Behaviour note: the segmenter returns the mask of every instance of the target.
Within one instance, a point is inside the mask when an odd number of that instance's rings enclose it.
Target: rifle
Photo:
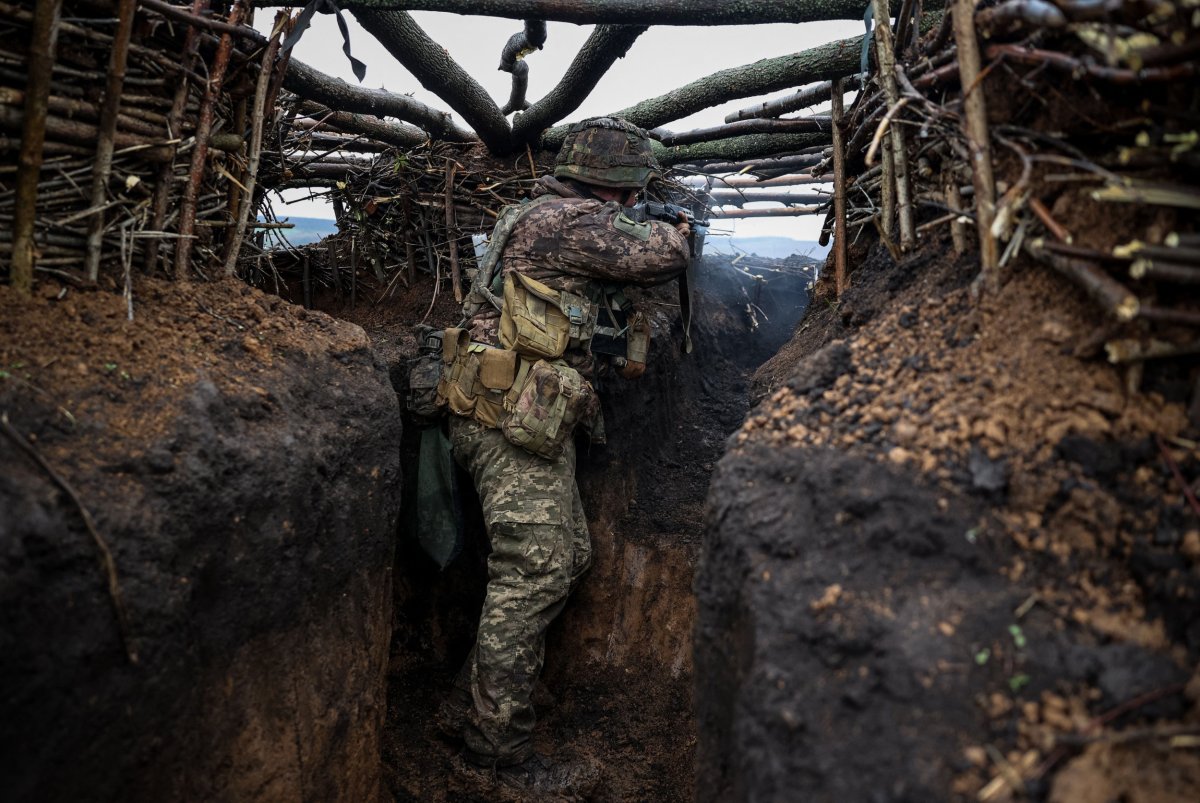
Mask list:
[[[695,280],[694,274],[695,264],[702,255],[704,242],[708,229],[708,219],[698,220],[691,208],[670,202],[644,201],[634,207],[635,212],[643,219],[652,219],[674,224],[679,223],[681,214],[689,226],[689,260],[686,268],[679,278],[679,291],[681,318],[684,340],[684,354],[691,354],[693,346],[690,334],[690,328],[692,316],[692,297],[691,290]]]

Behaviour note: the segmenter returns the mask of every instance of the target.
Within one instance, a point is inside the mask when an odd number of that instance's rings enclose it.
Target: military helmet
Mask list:
[[[599,117],[585,120],[571,127],[557,156],[554,176],[558,178],[571,178],[597,185],[614,188],[642,188],[654,177],[658,175],[659,168],[654,158],[646,131],[619,118]]]

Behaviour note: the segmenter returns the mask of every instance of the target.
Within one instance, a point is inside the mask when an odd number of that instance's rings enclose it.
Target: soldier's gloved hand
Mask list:
[[[679,212],[678,217],[681,222],[674,224],[677,231],[685,238],[689,238],[691,231],[689,223],[687,221],[687,215],[683,212]]]
[[[614,360],[614,364],[623,378],[629,380],[638,379],[643,375],[646,369],[646,363],[619,357]]]

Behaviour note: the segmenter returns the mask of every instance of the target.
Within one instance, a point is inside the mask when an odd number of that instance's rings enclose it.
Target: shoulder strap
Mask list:
[[[488,242],[488,246],[479,265],[469,293],[464,303],[463,312],[465,317],[469,318],[473,316],[488,302],[499,311],[503,303],[490,289],[503,251],[517,223],[530,211],[541,204],[559,197],[554,195],[546,195],[520,204],[508,205],[502,209]]]

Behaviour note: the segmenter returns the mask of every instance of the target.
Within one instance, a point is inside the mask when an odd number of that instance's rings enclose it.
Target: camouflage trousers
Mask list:
[[[591,544],[575,477],[575,450],[572,442],[556,461],[530,454],[508,442],[499,430],[450,414],[449,433],[454,459],[471,474],[480,499],[491,548],[488,564],[489,579],[476,642],[456,684],[456,694],[469,699],[470,712],[463,735],[468,749],[482,759],[502,765],[520,762],[532,754],[531,736],[536,719],[530,696],[542,669],[546,629],[561,611],[572,588],[591,564]]]

